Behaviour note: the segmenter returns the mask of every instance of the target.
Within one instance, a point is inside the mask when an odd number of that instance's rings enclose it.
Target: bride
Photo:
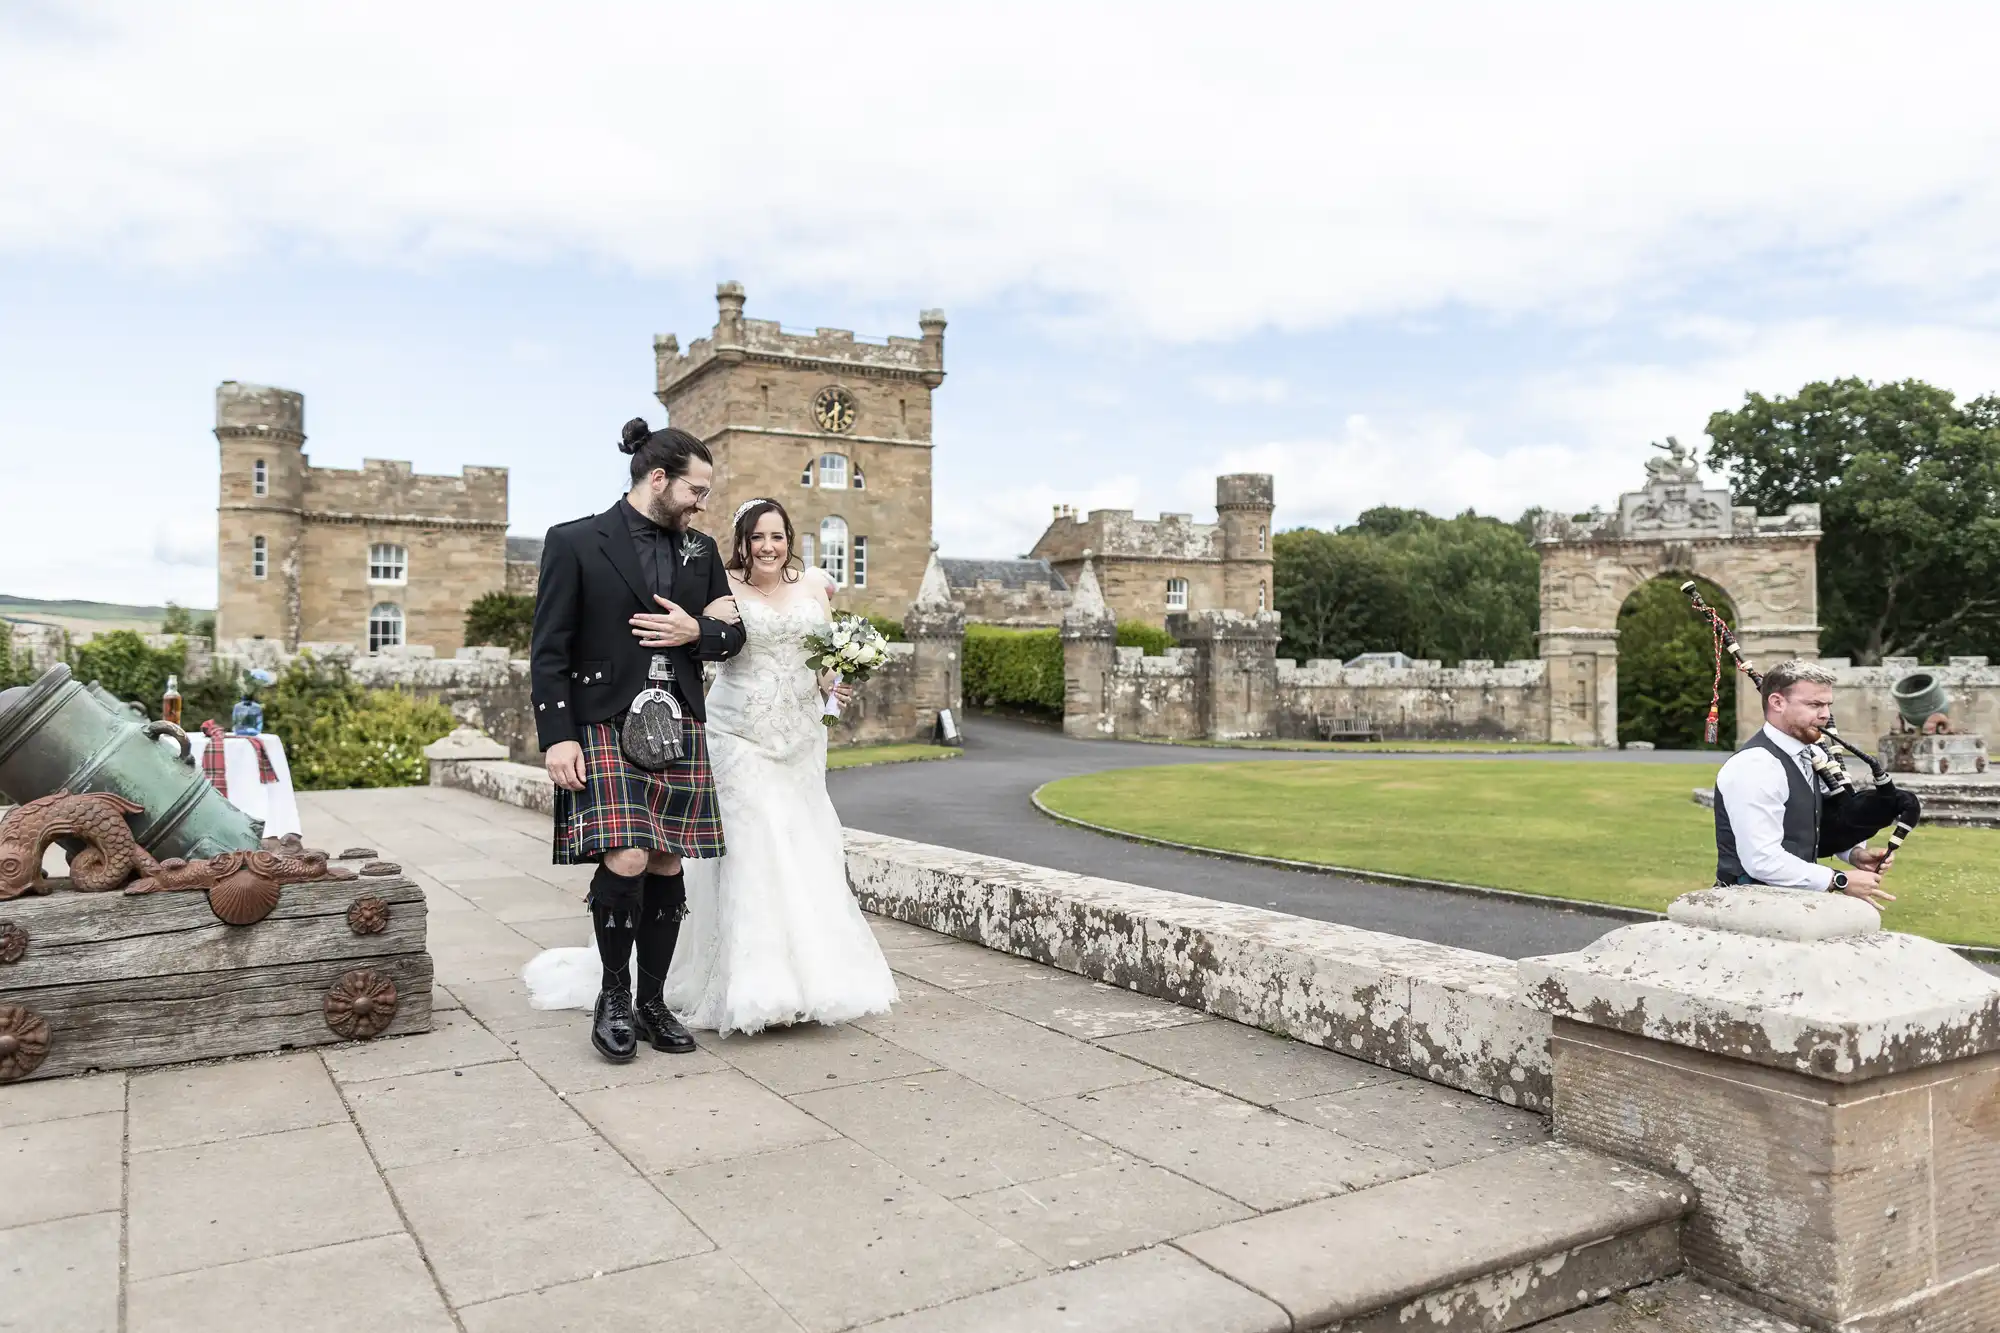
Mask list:
[[[707,697],[708,741],[728,853],[720,859],[685,861],[688,912],[666,981],[665,1001],[687,1026],[728,1034],[805,1021],[831,1024],[887,1011],[898,995],[885,959],[848,886],[840,822],[825,789],[826,729],[821,719],[823,686],[807,664],[804,637],[830,623],[831,576],[794,561],[794,528],[784,508],[772,499],[746,502],[735,515],[728,577],[748,640],[742,653],[724,663]],[[534,1008],[590,1008],[601,986],[602,966],[594,947],[549,950],[530,961],[523,974]]]

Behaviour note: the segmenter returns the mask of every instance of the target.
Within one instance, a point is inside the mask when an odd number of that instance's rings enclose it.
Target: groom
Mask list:
[[[624,427],[620,449],[631,457],[629,491],[606,512],[552,527],[543,547],[531,646],[531,702],[554,791],[554,863],[598,863],[587,898],[603,973],[590,1036],[595,1049],[614,1063],[632,1060],[642,1036],[661,1052],[690,1053],[695,1043],[663,1003],[663,989],[686,904],[681,857],[718,858],[725,848],[705,739],[701,663],[734,656],[745,642],[715,544],[690,527],[712,493],[712,460],[704,443],[678,428],[653,432],[637,418]],[[633,762],[620,747],[620,726],[636,695],[658,683],[673,691],[683,712],[684,757],[656,772]],[[630,966],[637,946],[637,1009]]]

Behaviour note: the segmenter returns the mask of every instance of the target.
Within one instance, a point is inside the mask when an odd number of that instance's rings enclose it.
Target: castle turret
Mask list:
[[[305,475],[303,394],[283,389],[226,381],[217,388],[215,435],[219,444],[218,564],[217,639],[263,638],[295,648],[300,636],[299,563],[303,524]]]
[[[1274,483],[1271,474],[1232,474],[1218,477],[1216,505],[1221,529],[1224,582],[1224,607],[1246,613],[1271,610],[1272,582],[1271,523],[1274,506]]]

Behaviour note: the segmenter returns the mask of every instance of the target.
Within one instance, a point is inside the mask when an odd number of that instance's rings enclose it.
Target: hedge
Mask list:
[[[985,706],[1004,705],[1060,715],[1064,705],[1064,661],[1060,632],[1055,629],[1024,630],[974,625],[966,628],[963,658],[963,691],[968,702]]]
[[[1122,647],[1140,647],[1147,656],[1164,656],[1168,650],[1177,646],[1173,636],[1163,628],[1135,620],[1121,620],[1116,625],[1116,645]]]

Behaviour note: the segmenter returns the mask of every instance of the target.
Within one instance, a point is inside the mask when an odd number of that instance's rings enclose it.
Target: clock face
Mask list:
[[[833,433],[843,433],[851,428],[856,418],[856,409],[853,398],[845,389],[838,386],[827,386],[818,392],[812,403],[813,418],[821,429]]]

